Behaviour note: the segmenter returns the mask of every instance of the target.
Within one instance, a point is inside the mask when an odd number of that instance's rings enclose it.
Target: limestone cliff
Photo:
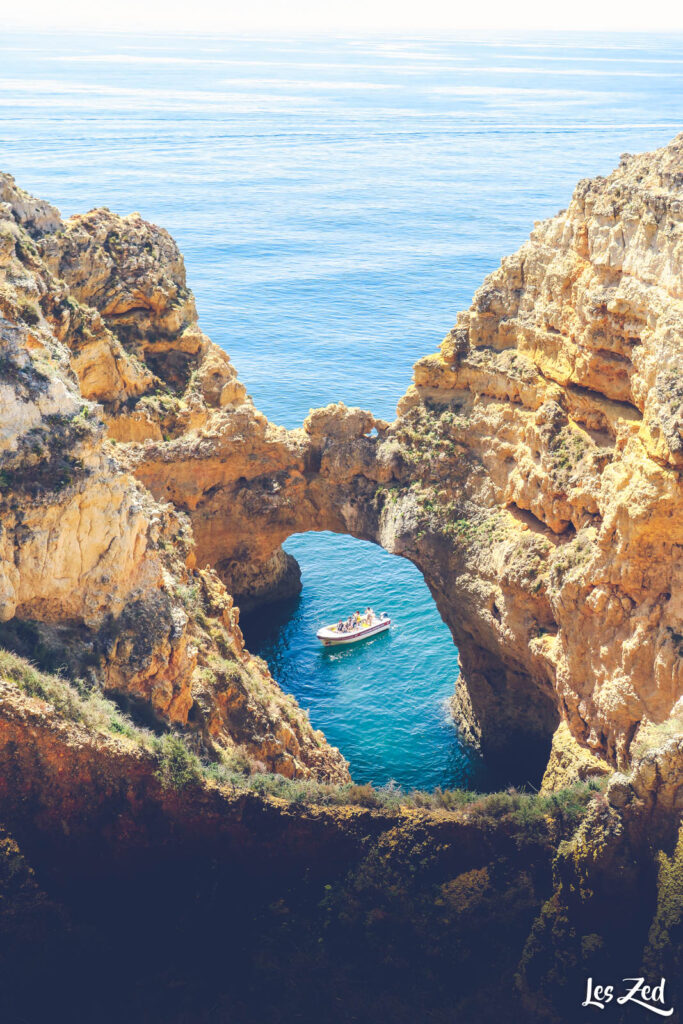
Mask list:
[[[638,728],[667,721],[681,698],[683,400],[681,365],[683,330],[683,137],[654,154],[626,158],[609,178],[580,182],[567,210],[535,228],[530,240],[485,281],[436,354],[422,359],[392,425],[341,405],[312,413],[301,430],[287,431],[272,425],[239,393],[223,356],[209,346],[186,387],[156,413],[143,441],[131,431],[126,463],[154,494],[191,515],[200,564],[211,563],[232,591],[253,600],[288,571],[279,545],[292,532],[327,529],[369,539],[413,560],[421,569],[459,648],[461,667],[454,707],[463,727],[490,752],[506,757],[534,744],[547,757],[551,736],[562,720],[576,742],[622,768]],[[135,407],[150,410],[152,400],[140,399]],[[193,429],[176,429],[194,415]]]
[[[90,253],[80,220],[63,224],[55,210],[21,192],[7,176],[0,179],[0,621],[1,642],[115,695],[131,712],[162,727],[170,725],[186,730],[199,750],[214,758],[230,755],[236,749],[284,775],[315,775],[343,780],[348,777],[344,759],[316,733],[294,701],[282,693],[263,663],[245,651],[233,601],[213,572],[197,569],[191,527],[184,514],[156,501],[118,462],[104,426],[117,413],[126,421],[126,403],[160,386],[161,380],[142,360],[154,340],[158,372],[176,379],[199,347],[209,344],[196,327],[193,303],[183,285],[182,261],[167,234],[129,220],[140,237],[139,251],[132,246],[126,264],[138,285],[118,276],[104,257],[116,249],[110,215],[93,215],[82,220],[99,233],[95,256]],[[52,256],[60,244],[66,251],[61,264]],[[76,264],[70,291],[68,254]],[[149,254],[151,236],[160,244],[153,258]],[[83,248],[83,260],[74,259],[73,246]],[[154,278],[145,260],[162,269]]]
[[[555,765],[566,763],[571,743],[623,769],[638,733],[679,719],[681,692],[681,471],[683,467],[681,357],[683,249],[681,221],[683,138],[654,154],[626,158],[609,178],[580,183],[567,210],[535,228],[530,241],[488,278],[437,353],[422,360],[392,425],[341,404],[312,412],[300,430],[275,427],[253,406],[226,355],[202,334],[177,248],[168,234],[134,215],[122,218],[103,209],[63,222],[55,210],[3,179],[3,291],[8,380],[7,499],[16,505],[21,486],[47,493],[57,527],[46,540],[21,519],[8,517],[2,570],[8,636],[26,621],[60,651],[75,621],[89,630],[78,663],[91,659],[108,687],[140,697],[170,720],[202,719],[216,735],[230,716],[216,694],[231,689],[225,672],[210,665],[217,642],[203,626],[205,593],[217,596],[232,655],[260,679],[265,670],[244,653],[230,600],[218,581],[193,569],[210,565],[240,601],[254,601],[298,584],[298,574],[279,546],[293,532],[328,529],[372,540],[419,565],[461,652],[454,708],[464,730],[492,756],[508,759],[535,748],[547,759],[555,729]],[[278,711],[264,731],[275,738],[260,745],[273,765],[286,747],[283,770],[296,772],[303,735],[319,750],[298,713],[293,737]],[[72,510],[72,491],[87,489],[101,518],[92,523]],[[140,639],[127,608],[144,608],[165,605]],[[266,676],[269,700],[281,705],[277,690]],[[106,507],[115,538],[102,523]]]
[[[427,988],[433,1020],[558,1020],[589,969],[681,972],[682,649],[683,287],[683,135],[658,153],[625,158],[611,177],[580,183],[566,212],[536,227],[529,242],[488,278],[435,355],[422,359],[392,425],[338,403],[313,412],[298,431],[276,427],[254,408],[226,355],[202,334],[178,249],[165,231],[102,209],[68,220],[0,175],[0,643],[62,673],[48,679],[16,656],[0,652],[0,800],[3,821],[86,929],[79,955],[87,955],[94,928],[83,909],[121,873],[117,895],[125,909],[106,953],[87,961],[102,990],[128,991],[97,972],[109,956],[117,980],[136,964],[140,1019],[195,1020],[197,999],[215,1021],[219,996],[230,1019],[287,1019],[285,990],[302,1020],[325,1004],[332,1020],[413,1019]],[[493,756],[515,763],[530,749],[548,762],[542,797],[495,793],[486,801],[452,793],[438,812],[402,805],[371,811],[348,807],[348,788],[324,790],[337,807],[259,798],[248,764],[295,778],[348,781],[346,763],[243,646],[234,599],[254,602],[298,585],[297,570],[280,546],[291,532],[332,529],[379,543],[419,565],[461,652],[454,708],[463,728]],[[0,829],[0,893],[13,918],[0,924],[20,950],[36,896],[14,841]],[[192,952],[175,924],[177,898],[204,944],[183,981],[196,1002],[177,1000],[176,979]],[[248,931],[252,959],[225,965],[223,932],[237,911],[237,928]],[[171,992],[173,1002],[154,1018],[146,1000],[152,991]],[[576,776],[606,790],[575,793],[557,792]],[[104,932],[117,912],[115,897],[96,917]],[[57,926],[49,962],[74,925]],[[2,953],[0,968],[13,981],[13,960]],[[140,956],[125,959],[132,930]],[[302,961],[292,964],[292,934]],[[159,902],[143,903],[155,884]]]
[[[435,425],[445,404],[456,412],[455,440],[464,440],[482,475],[478,514],[496,522],[491,545],[466,537],[471,559],[492,559],[499,571],[499,583],[489,588],[489,606],[500,645],[510,632],[527,647],[526,672],[543,687],[543,674],[551,685],[560,714],[577,740],[621,766],[627,763],[630,743],[642,724],[666,722],[682,696],[681,625],[683,414],[683,218],[683,136],[655,154],[624,158],[610,178],[580,182],[567,211],[536,227],[528,243],[489,277],[442,346],[440,354],[417,364],[414,387],[402,404],[403,416],[424,415]],[[476,706],[477,681],[472,679],[468,693]]]

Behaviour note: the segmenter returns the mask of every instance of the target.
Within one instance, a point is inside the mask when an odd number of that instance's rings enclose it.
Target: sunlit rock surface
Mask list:
[[[177,248],[167,233],[140,220],[100,210],[62,222],[58,212],[0,175],[0,643],[64,673],[47,686],[26,663],[3,652],[0,711],[0,841],[0,924],[17,950],[36,933],[53,959],[74,924],[36,890],[21,849],[82,905],[103,894],[121,869],[126,941],[117,942],[110,906],[97,916],[110,950],[128,949],[132,936],[154,937],[141,956],[145,997],[180,976],[201,1005],[243,1007],[245,977],[223,955],[227,919],[251,942],[252,1003],[266,1020],[293,990],[304,1013],[325,1004],[332,1020],[360,1019],[414,1019],[415,977],[427,978],[433,1018],[560,1021],[596,963],[610,979],[627,970],[680,979],[683,776],[681,661],[683,630],[682,565],[683,136],[657,153],[625,158],[613,176],[579,184],[567,211],[536,227],[529,242],[487,279],[438,352],[421,360],[392,425],[339,403],[312,412],[298,431],[276,427],[254,408],[226,355],[202,334]],[[233,594],[244,604],[267,600],[299,586],[296,568],[280,548],[290,533],[330,529],[377,542],[419,565],[461,652],[454,707],[462,728],[490,757],[520,758],[532,748],[547,766],[539,805],[513,791],[485,801],[441,793],[442,807],[374,809],[267,799],[193,770],[182,786],[163,783],[168,767],[159,738],[126,724],[98,691],[112,695],[140,724],[173,731],[215,767],[244,764],[298,779],[348,781],[346,763],[243,646]],[[202,952],[184,976],[189,951],[177,932],[176,901],[191,912]],[[148,983],[148,956],[160,949],[159,985]],[[127,976],[132,962],[111,957],[115,977]],[[0,969],[16,981],[16,964],[2,952]],[[86,973],[94,978],[107,957],[97,955]],[[305,966],[291,962],[294,934]]]
[[[301,430],[287,431],[271,424],[237,390],[229,371],[209,388],[203,360],[180,397],[137,402],[159,427],[128,447],[128,465],[153,493],[191,515],[200,564],[211,563],[232,591],[248,602],[264,598],[291,570],[278,555],[280,543],[294,531],[333,530],[376,541],[420,566],[460,650],[461,668],[454,708],[467,733],[490,752],[509,756],[524,743],[549,753],[551,736],[563,720],[578,743],[617,766],[628,765],[630,745],[642,723],[664,723],[681,697],[682,416],[683,140],[651,155],[624,158],[612,176],[579,183],[568,209],[536,227],[529,242],[490,275],[436,353],[421,360],[392,425],[339,404],[312,413]],[[227,386],[232,401],[217,400]],[[196,426],[181,429],[193,414]],[[207,349],[211,367],[219,360]]]
[[[213,572],[198,569],[191,526],[184,514],[158,501],[122,467],[107,436],[143,429],[148,420],[133,398],[160,390],[164,373],[175,383],[210,345],[197,327],[193,300],[185,288],[183,262],[170,236],[135,217],[125,219],[126,241],[117,243],[119,219],[103,211],[62,223],[55,209],[26,195],[6,176],[0,178],[0,595],[0,642],[116,695],[129,710],[150,721],[183,729],[199,750],[214,758],[236,752],[289,777],[313,775],[342,781],[349,777],[344,759],[312,727],[294,701],[282,693],[264,664],[245,651],[233,601]],[[210,351],[209,366],[218,366],[224,387],[235,378],[226,356]],[[216,375],[213,370],[201,380],[210,398]],[[142,360],[159,361],[154,373]],[[198,400],[201,418],[206,416],[205,402]]]

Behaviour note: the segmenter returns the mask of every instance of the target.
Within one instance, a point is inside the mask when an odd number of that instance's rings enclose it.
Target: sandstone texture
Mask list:
[[[469,453],[482,473],[481,505],[497,518],[491,545],[469,542],[470,549],[500,565],[499,591],[491,593],[501,636],[511,628],[517,642],[525,637],[527,671],[542,687],[542,673],[551,684],[561,716],[577,741],[624,767],[632,739],[644,722],[664,723],[682,696],[681,625],[683,414],[683,222],[683,137],[657,153],[625,158],[609,178],[579,183],[567,211],[536,227],[529,242],[487,279],[437,355],[417,365],[414,388],[402,403],[403,412],[450,404],[467,423]]]
[[[159,912],[180,897],[214,970],[192,963],[189,986],[224,977],[224,924],[240,906],[263,975],[304,997],[360,1021],[415,1019],[413,970],[428,981],[434,1021],[452,1020],[453,965],[462,965],[458,1019],[521,1019],[565,1022],[568,999],[596,968],[681,974],[683,655],[683,135],[656,153],[624,158],[612,176],[579,183],[567,210],[536,226],[529,241],[490,275],[436,353],[421,359],[393,424],[338,402],[312,412],[297,431],[274,426],[253,405],[228,358],[200,329],[181,257],[170,235],[139,218],[98,210],[68,220],[0,174],[0,649],[0,739],[0,888],[19,919],[36,897],[13,835],[53,878],[67,872],[73,894],[89,873],[142,878],[136,900],[159,875]],[[298,590],[299,568],[280,546],[294,532],[329,529],[376,542],[419,566],[459,649],[461,669],[452,704],[461,729],[491,759],[525,772],[548,764],[537,803],[514,791],[444,809],[330,807],[258,796],[259,774],[275,772],[306,785],[346,783],[322,791],[344,803],[348,765],[244,646],[237,611]],[[164,949],[156,990],[165,991],[188,952],[167,918],[144,950]],[[369,1003],[364,971],[368,963],[394,987]],[[476,1000],[494,975],[496,988],[491,1005]],[[291,967],[291,934],[297,935],[303,961]],[[189,1019],[179,1002],[157,1019]],[[21,655],[60,675],[43,678]],[[261,1020],[273,1016],[264,985]],[[24,923],[6,932],[21,947]],[[212,1020],[217,1004],[202,988]]]
[[[210,344],[197,327],[193,300],[185,288],[183,262],[170,236],[132,216],[122,222],[127,233],[125,260],[116,234],[120,219],[104,210],[64,223],[53,208],[24,194],[7,175],[0,184],[0,642],[116,696],[126,708],[163,728],[172,726],[186,732],[200,751],[213,758],[239,754],[290,777],[312,775],[342,781],[349,777],[344,759],[311,727],[305,714],[279,689],[264,663],[245,651],[233,601],[213,572],[197,569],[192,527],[184,514],[156,500],[116,459],[116,445],[106,437],[139,432],[149,420],[140,409],[144,395],[168,394],[167,378],[176,386]],[[200,386],[211,396],[217,371],[226,387],[235,375],[226,357],[211,352],[208,363],[219,365]],[[192,419],[192,400],[184,398],[184,426]]]
[[[168,595],[170,574],[192,602],[203,586],[181,575],[214,570],[228,589],[224,601],[237,661],[245,658],[229,596],[246,607],[299,589],[298,569],[280,545],[293,532],[330,529],[374,541],[419,565],[459,648],[461,666],[453,706],[465,734],[493,757],[508,758],[523,747],[547,758],[553,735],[562,722],[577,745],[618,768],[627,768],[637,731],[666,723],[681,700],[683,392],[681,376],[683,239],[681,222],[683,143],[680,137],[658,153],[626,158],[609,178],[580,182],[567,210],[536,227],[529,241],[489,276],[436,354],[421,360],[392,425],[339,403],[313,412],[298,431],[272,425],[253,405],[226,355],[201,332],[178,249],[168,234],[133,215],[121,218],[104,209],[66,220],[3,178],[2,306],[7,362],[3,422],[8,500],[17,506],[20,482],[60,496],[40,513],[49,529],[37,535],[15,515],[3,536],[3,620],[50,624],[52,637],[78,621],[96,634],[107,616],[124,629],[129,601],[168,600],[163,639],[138,641],[161,646],[142,668],[129,664],[134,643],[89,646],[109,686],[141,696],[164,715],[185,724],[192,709],[220,733],[215,702],[200,695],[192,630],[202,629],[195,614]],[[283,721],[280,740],[297,760],[300,741]]]
[[[486,280],[437,353],[422,359],[392,425],[339,403],[313,412],[300,430],[286,431],[269,423],[234,387],[233,377],[207,388],[204,365],[220,359],[211,347],[175,407],[174,423],[185,422],[194,408],[195,428],[175,430],[163,410],[155,415],[163,437],[151,429],[127,445],[126,464],[157,498],[187,512],[192,521],[199,564],[210,563],[240,600],[255,602],[291,575],[279,546],[293,531],[334,530],[374,541],[419,565],[460,650],[461,673],[456,685],[455,712],[465,732],[490,754],[505,758],[534,747],[547,758],[553,733],[562,722],[578,745],[615,766],[626,768],[638,729],[666,722],[681,698],[682,577],[683,347],[683,138],[656,153],[624,158],[612,176],[579,183],[567,211],[536,226],[530,240]],[[143,397],[136,405],[149,411],[153,399]],[[204,423],[196,410],[205,403]]]

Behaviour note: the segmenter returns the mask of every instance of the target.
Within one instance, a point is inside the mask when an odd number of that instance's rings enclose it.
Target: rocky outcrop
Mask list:
[[[522,747],[547,752],[560,720],[579,744],[618,767],[628,765],[630,744],[641,725],[664,723],[681,697],[681,552],[682,386],[680,381],[683,255],[680,177],[682,138],[655,154],[625,159],[610,178],[580,183],[566,212],[536,227],[529,242],[488,278],[435,355],[424,358],[391,426],[341,404],[314,412],[300,430],[286,431],[270,424],[247,402],[215,408],[198,430],[130,445],[126,463],[154,494],[189,512],[201,562],[213,564],[231,590],[251,600],[277,577],[280,543],[294,531],[333,530],[372,540],[418,564],[459,647],[461,666],[454,704],[463,728],[492,755],[507,757]]]
[[[624,961],[633,963],[645,977],[668,978],[668,1006],[678,1007],[681,994],[680,973],[683,951],[683,912],[679,830],[683,805],[683,737],[678,737],[637,757],[631,774],[614,773],[605,793],[596,798],[573,837],[559,846],[553,865],[553,895],[544,905],[530,933],[520,964],[519,984],[529,1010],[549,1021],[563,1021],[578,981],[598,972],[617,979]]]
[[[552,793],[579,781],[600,780],[613,774],[610,766],[602,759],[593,754],[585,747],[580,745],[571,733],[566,722],[562,721],[553,735],[550,756],[542,780],[541,792]]]
[[[191,526],[183,513],[157,501],[117,461],[105,427],[118,415],[127,418],[127,402],[162,385],[139,356],[149,354],[138,338],[155,332],[157,370],[175,380],[178,361],[164,356],[176,342],[183,356],[209,344],[193,325],[194,305],[181,286],[182,262],[168,236],[131,219],[131,230],[140,238],[131,275],[140,281],[141,294],[128,292],[132,279],[112,270],[102,251],[116,252],[110,214],[82,219],[97,239],[90,252],[81,222],[62,224],[55,210],[25,195],[6,177],[2,178],[0,284],[0,642],[116,696],[131,712],[158,725],[184,729],[209,757],[220,757],[238,747],[266,767],[290,776],[309,775],[343,780],[349,777],[344,759],[316,733],[294,701],[282,693],[264,664],[245,651],[234,604],[215,574],[197,569]],[[152,263],[169,268],[143,286],[150,237],[161,241]],[[65,282],[71,271],[74,293]],[[82,246],[83,262],[73,255]],[[141,311],[147,300],[153,312]]]
[[[478,1020],[476,1008],[491,1005],[502,1022],[520,1018],[513,974],[531,923],[551,891],[550,863],[555,843],[574,828],[560,804],[533,812],[534,797],[481,800],[459,809],[434,811],[403,807],[326,806],[273,799],[196,774],[166,781],[149,736],[111,728],[112,710],[64,707],[58,680],[20,680],[40,696],[30,696],[13,681],[27,667],[0,658],[0,804],[5,828],[0,829],[0,1001],[4,1012],[25,1020],[88,1018],[80,1006],[83,991],[112,991],[100,1020],[208,1020],[315,1019],[317,1007],[329,1004],[328,1018],[340,1024],[352,1016],[369,1024],[383,1014],[393,1024],[412,1021],[427,1009],[434,1020]],[[36,948],[44,952],[50,985],[26,984]],[[151,1012],[148,996],[170,991],[169,1005]]]
[[[488,278],[437,353],[422,360],[392,425],[340,404],[312,412],[300,430],[287,431],[270,423],[250,402],[227,357],[201,333],[178,250],[168,235],[134,216],[120,219],[105,209],[62,223],[54,210],[32,204],[9,180],[4,184],[11,233],[33,248],[22,264],[11,241],[7,258],[20,263],[11,313],[17,322],[30,291],[17,292],[17,280],[28,280],[41,301],[36,320],[69,346],[70,364],[87,396],[93,372],[83,354],[107,344],[115,369],[98,384],[102,414],[119,462],[159,500],[190,516],[197,565],[213,567],[232,594],[246,604],[298,588],[297,572],[279,545],[293,532],[330,529],[374,541],[418,564],[459,647],[461,668],[453,706],[464,730],[489,756],[510,759],[523,748],[546,760],[558,725],[564,722],[573,743],[624,769],[637,731],[667,722],[681,696],[681,472],[683,461],[680,365],[682,317],[681,167],[683,142],[680,138],[656,154],[625,159],[610,178],[580,183],[566,212],[536,227],[529,242]],[[75,339],[71,319],[52,299],[61,289],[78,310],[86,310],[98,338]]]
[[[510,793],[462,801],[446,808],[326,806],[313,799],[287,803],[198,772],[163,772],[163,744],[143,730],[122,729],[114,711],[88,695],[77,703],[65,700],[68,682],[39,677],[16,658],[0,658],[0,920],[1,1006],[28,1021],[67,1016],[56,1009],[65,997],[76,1020],[88,1018],[77,1002],[92,981],[95,999],[112,990],[111,1020],[209,1020],[223,1004],[230,1020],[314,1019],[318,1006],[328,1004],[330,1020],[388,1021],[408,1024],[427,1011],[433,1020],[558,1022],[584,1021],[580,1004],[587,976],[621,979],[625,961],[657,981],[666,969],[669,1005],[678,1005],[681,949],[680,842],[676,845],[681,753],[679,738],[643,754],[629,775],[612,779],[605,793],[578,787],[546,798]],[[48,987],[36,986],[32,954],[38,944],[55,976]],[[170,1005],[150,1011],[148,993],[167,993],[170,986]],[[193,943],[186,943],[188,921],[192,923]],[[111,983],[124,973],[127,985]],[[75,963],[84,976],[74,982]]]
[[[482,469],[489,497],[478,502],[506,526],[508,551],[493,543],[489,554],[503,558],[498,606],[501,638],[521,603],[506,583],[516,562],[528,616],[512,630],[528,647],[527,665],[540,684],[544,672],[574,737],[620,766],[627,763],[630,743],[641,723],[666,721],[682,693],[680,600],[683,396],[680,369],[683,340],[683,227],[681,220],[683,137],[657,153],[625,159],[610,178],[579,183],[568,210],[536,228],[529,242],[488,279],[444,343],[440,354],[417,365],[414,388],[403,402],[402,410],[459,405],[469,434],[468,447]],[[515,521],[538,538],[534,559],[518,560],[524,540],[514,526]],[[477,542],[473,552],[487,554]]]
[[[63,672],[48,679],[16,655],[0,651],[0,787],[3,821],[79,914],[122,873],[116,895],[97,917],[118,979],[141,963],[140,991],[173,991],[189,952],[175,920],[192,920],[205,942],[187,974],[215,1018],[219,1004],[241,1013],[247,967],[254,972],[245,1019],[270,1019],[294,989],[299,1020],[326,1004],[333,1020],[415,1019],[416,1005],[437,1019],[560,1020],[589,972],[622,978],[624,964],[680,977],[681,812],[683,805],[681,535],[683,271],[683,143],[683,136],[658,153],[624,160],[612,177],[580,183],[567,210],[536,228],[529,242],[488,278],[435,355],[422,359],[392,425],[339,403],[313,412],[298,431],[276,427],[255,409],[226,356],[201,333],[177,248],[165,231],[102,209],[68,221],[0,175],[0,644]],[[259,797],[241,773],[262,769],[294,778],[348,782],[347,764],[243,646],[234,599],[253,603],[298,587],[297,570],[280,546],[291,533],[330,529],[373,541],[419,565],[461,652],[454,704],[462,728],[492,759],[548,761],[543,796],[440,794],[446,809],[322,807]],[[74,925],[36,891],[13,837],[0,829],[0,886],[8,948],[22,948],[27,909],[35,899],[57,950]],[[225,921],[249,933],[251,960],[225,965]],[[166,1007],[158,1019],[196,1019],[196,999]],[[147,962],[156,949],[158,986],[150,985]],[[136,956],[120,961],[110,950],[128,950],[134,932]],[[102,990],[129,990],[95,973]],[[292,933],[303,953],[292,970]],[[109,962],[96,949],[89,970]],[[348,789],[326,788],[342,803]]]

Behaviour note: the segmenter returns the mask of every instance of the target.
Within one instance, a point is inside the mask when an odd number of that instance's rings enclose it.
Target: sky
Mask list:
[[[108,0],[33,0],[25,4],[12,4],[3,14],[3,28],[85,30],[103,30],[129,33],[142,31],[253,34],[320,34],[327,33],[382,34],[406,34],[453,33],[475,30],[530,32],[534,30],[629,31],[683,31],[683,3],[670,0],[649,0],[645,3],[628,0],[488,0],[350,0]]]

